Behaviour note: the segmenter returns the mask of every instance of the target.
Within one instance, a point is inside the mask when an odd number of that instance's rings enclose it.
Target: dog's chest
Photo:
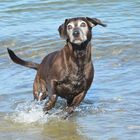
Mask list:
[[[56,91],[57,89],[57,94],[62,97],[65,98],[71,98],[75,96],[81,92],[85,89],[86,83],[85,75],[82,71],[82,73],[72,74],[67,75],[63,80],[59,81],[58,80]]]
[[[72,63],[72,68],[70,68],[70,70],[68,66],[68,72],[67,70],[62,80],[58,81],[56,91],[58,95],[64,98],[72,98],[80,93],[85,90],[86,86],[85,69],[86,61],[85,63],[86,57],[86,51],[75,51],[75,54],[76,60],[73,65]]]

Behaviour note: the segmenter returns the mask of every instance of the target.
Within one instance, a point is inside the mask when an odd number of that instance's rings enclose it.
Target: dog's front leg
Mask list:
[[[73,98],[72,103],[71,101],[71,105],[70,103],[66,109],[66,112],[69,114],[73,113],[74,109],[79,105],[84,98],[86,94],[86,92],[84,91],[82,92]]]
[[[49,96],[49,100],[45,103],[45,105],[43,109],[44,112],[45,110],[45,113],[48,113],[46,112],[54,107],[58,96],[56,94],[55,90],[56,86],[56,82],[54,81],[52,81],[51,84],[51,88]]]

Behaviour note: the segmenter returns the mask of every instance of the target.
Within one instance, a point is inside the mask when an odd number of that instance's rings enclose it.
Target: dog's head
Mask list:
[[[74,18],[66,19],[65,22],[61,25],[60,25],[58,30],[61,37],[68,40],[69,42],[80,45],[82,43],[88,40],[89,42],[91,39],[92,35],[91,31],[92,27],[97,26],[95,25],[100,25],[104,27],[106,27],[106,25],[102,23],[99,19],[86,17],[76,17],[78,18]]]

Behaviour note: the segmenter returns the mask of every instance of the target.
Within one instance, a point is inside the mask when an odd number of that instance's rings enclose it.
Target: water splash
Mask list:
[[[64,110],[65,106],[65,102],[63,100],[59,100],[56,104],[55,108],[51,109],[46,115],[43,111],[43,106],[44,108],[45,101],[38,102],[36,101],[28,101],[15,103],[14,112],[6,117],[11,121],[15,123],[19,123],[30,124],[32,123],[43,124],[47,123],[49,120],[56,119],[60,120],[64,119],[69,119],[71,116],[69,116]],[[79,116],[86,116],[87,114],[91,114],[95,115],[99,114],[103,114],[111,112],[117,112],[121,110],[118,108],[114,109],[110,107],[109,108],[110,103],[115,103],[121,102],[122,99],[120,98],[113,98],[115,99],[107,100],[102,100],[97,102],[99,103],[94,102],[94,105],[92,102],[88,101],[88,104],[86,101],[80,104],[80,106],[76,108],[73,114],[72,114],[72,117]]]
[[[10,115],[9,114],[9,119],[13,122],[18,123],[22,123],[26,124],[35,123],[43,124],[48,122],[51,119],[61,119],[63,116],[61,112],[64,111],[61,108],[55,109],[50,110],[48,114],[45,114],[43,111],[44,102],[28,102],[30,101],[27,102],[18,104],[17,107],[16,107],[14,112]]]

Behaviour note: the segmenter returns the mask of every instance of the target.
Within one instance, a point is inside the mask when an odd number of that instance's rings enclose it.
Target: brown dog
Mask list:
[[[15,63],[28,67],[32,68],[37,70],[37,74],[34,81],[33,90],[34,98],[38,100],[42,100],[46,98],[48,95],[49,99],[46,103],[43,111],[47,111],[54,107],[56,101],[58,96],[59,96],[66,99],[67,101],[67,106],[66,110],[69,114],[73,112],[75,108],[76,107],[77,107],[84,98],[92,82],[94,75],[94,70],[91,58],[91,43],[92,33],[91,31],[92,27],[97,26],[95,25],[100,25],[105,27],[106,25],[102,23],[99,19],[93,18],[83,17],[80,17],[76,18],[66,19],[64,23],[58,29],[61,37],[65,39],[66,39],[66,44],[63,49],[59,50],[61,51],[56,51],[47,55],[40,64],[25,61],[16,56],[12,50],[8,49],[9,54],[11,58]]]

